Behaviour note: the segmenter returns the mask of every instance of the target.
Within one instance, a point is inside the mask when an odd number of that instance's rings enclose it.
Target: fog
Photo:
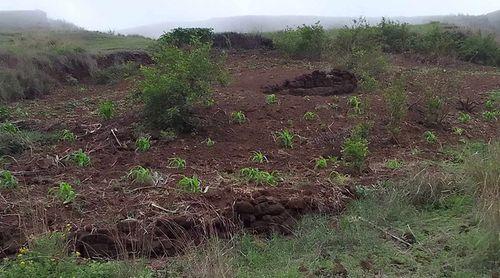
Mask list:
[[[39,9],[47,12],[48,16],[55,19],[62,19],[76,24],[87,29],[104,31],[111,30],[116,30],[154,23],[169,21],[187,21],[202,20],[217,17],[222,17],[246,15],[305,15],[350,17],[365,16],[369,17],[388,16],[408,16],[462,14],[479,15],[500,9],[500,0],[480,0],[476,1],[462,0],[383,0],[376,1],[368,0],[237,0],[184,0],[180,1],[170,0],[27,0],[0,0],[0,10],[26,10]]]

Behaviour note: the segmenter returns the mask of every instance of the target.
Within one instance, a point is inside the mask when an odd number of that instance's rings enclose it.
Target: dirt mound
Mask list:
[[[114,65],[123,64],[131,62],[136,63],[142,65],[152,64],[153,63],[152,59],[148,53],[143,51],[119,51],[99,56],[96,58],[97,62],[97,66],[100,68],[106,68]]]
[[[255,34],[244,34],[232,32],[223,33],[215,34],[213,41],[213,45],[217,48],[232,49],[273,49],[274,45],[272,40]]]
[[[264,87],[265,93],[276,93],[296,95],[304,96],[307,95],[325,95],[323,96],[346,94],[352,93],[357,87],[357,79],[355,75],[347,71],[333,69],[328,72],[316,70],[309,74],[304,74],[292,80],[286,80],[280,85],[270,85]]]

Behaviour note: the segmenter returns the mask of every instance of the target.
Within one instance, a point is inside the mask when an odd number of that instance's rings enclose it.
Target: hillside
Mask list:
[[[243,16],[219,18],[215,18],[199,21],[176,22],[170,21],[121,30],[119,32],[125,34],[137,34],[154,38],[158,37],[166,31],[170,30],[177,27],[199,27],[212,28],[217,32],[225,32],[229,31],[249,33],[250,32],[269,32],[281,30],[287,27],[295,27],[304,24],[313,24],[319,21],[326,28],[332,28],[341,27],[345,25],[350,25],[357,17],[332,17],[310,16],[250,16]],[[390,19],[411,24],[422,24],[437,21],[453,24],[463,27],[482,30],[500,35],[500,11],[496,11],[485,15],[476,16],[460,15],[436,16],[402,17],[394,17]],[[368,22],[374,24],[380,21],[381,17],[366,18]]]
[[[22,11],[0,11],[0,32],[13,31],[19,31],[37,29],[65,30],[76,30],[80,28],[73,24],[64,21],[58,20],[49,19],[46,13],[42,11],[38,10],[26,10]]]

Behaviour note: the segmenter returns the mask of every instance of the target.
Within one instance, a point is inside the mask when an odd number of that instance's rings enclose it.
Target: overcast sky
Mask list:
[[[95,30],[113,30],[166,21],[185,21],[206,19],[214,17],[220,17],[242,15],[305,15],[338,16],[400,16],[456,14],[460,13],[474,15],[486,13],[500,9],[500,0],[179,0],[38,0],[0,0],[0,10],[38,9],[46,11],[51,18],[64,19],[85,28]]]

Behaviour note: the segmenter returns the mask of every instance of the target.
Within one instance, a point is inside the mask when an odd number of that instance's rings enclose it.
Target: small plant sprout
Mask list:
[[[276,104],[278,103],[278,99],[276,95],[275,94],[271,94],[266,96],[266,104],[271,105]]]
[[[328,167],[328,159],[323,157],[319,157],[319,158],[315,160],[315,169],[324,169]]]
[[[141,166],[136,166],[129,171],[127,175],[127,179],[131,180],[133,183],[138,184],[149,184],[153,182],[153,176],[151,170],[148,169]]]
[[[185,176],[180,180],[178,182],[179,187],[185,191],[195,193],[202,193],[202,182],[200,179],[195,176],[191,177],[187,177]]]
[[[293,147],[293,143],[295,136],[291,131],[285,129],[276,133],[276,137],[280,142],[283,147],[287,148],[291,148]]]
[[[462,112],[460,112],[458,119],[460,123],[465,124],[470,122],[472,118],[470,114]]]
[[[62,204],[67,204],[73,202],[76,197],[76,194],[73,188],[69,183],[65,182],[61,182],[59,185],[58,189],[56,191],[56,196],[64,203]]]
[[[98,113],[102,118],[107,120],[112,118],[114,114],[115,109],[115,105],[113,101],[108,101],[110,100],[102,102],[99,105]]]
[[[350,177],[349,175],[340,173],[336,171],[333,171],[329,174],[329,178],[328,178],[331,183],[342,185],[346,184],[350,179]]]
[[[242,124],[246,122],[247,120],[246,116],[245,115],[242,111],[231,112],[231,121],[238,124]]]
[[[17,187],[18,183],[17,179],[16,178],[12,173],[12,172],[6,170],[2,170],[0,173],[0,189],[9,189]]]
[[[258,163],[263,163],[268,162],[268,160],[267,158],[262,152],[258,151],[254,151],[252,154],[251,161]]]
[[[486,111],[482,113],[483,118],[487,121],[495,121],[497,120],[500,113],[499,111]]]
[[[14,134],[19,132],[19,128],[14,124],[9,122],[5,122],[0,125],[0,130],[5,131],[3,132]]]
[[[148,151],[151,147],[151,144],[150,137],[143,137],[145,136],[138,138],[136,141],[136,150],[140,152],[144,152]]]
[[[317,119],[318,117],[318,115],[314,112],[309,111],[305,113],[303,117],[306,121],[313,121]]]
[[[453,127],[453,132],[455,135],[462,136],[465,132],[466,131],[462,128],[458,127]]]
[[[77,137],[74,133],[69,130],[65,129],[61,132],[61,135],[60,140],[69,142],[73,142],[76,141]]]
[[[348,98],[348,104],[354,112],[354,114],[360,115],[363,113],[362,108],[362,103],[359,97],[355,96],[352,96]]]
[[[386,168],[393,170],[395,170],[400,169],[403,165],[403,163],[396,159],[390,159],[392,160],[387,160],[385,164]]]
[[[368,149],[368,142],[366,139],[356,135],[357,134],[353,134],[352,136],[346,139],[342,147],[342,151],[343,159],[352,166],[360,172],[364,167],[366,158],[369,152]]]
[[[91,160],[88,154],[87,154],[82,150],[80,148],[80,150],[73,152],[70,156],[71,160],[77,165],[81,167],[86,167],[90,165],[91,161]]]
[[[212,147],[214,146],[216,142],[210,138],[208,138],[203,142],[205,143],[207,147]]]
[[[185,169],[186,167],[186,160],[183,159],[178,157],[174,157],[169,159],[169,167],[175,168],[178,169]]]
[[[425,140],[429,143],[436,143],[438,139],[436,135],[431,131],[426,131],[425,133],[424,131],[424,136]]]
[[[257,184],[258,185],[264,185],[275,186],[279,183],[279,179],[276,173],[270,173],[266,171],[261,170],[257,168],[244,168],[240,170],[240,174],[242,178],[246,180],[246,182],[253,182]]]

